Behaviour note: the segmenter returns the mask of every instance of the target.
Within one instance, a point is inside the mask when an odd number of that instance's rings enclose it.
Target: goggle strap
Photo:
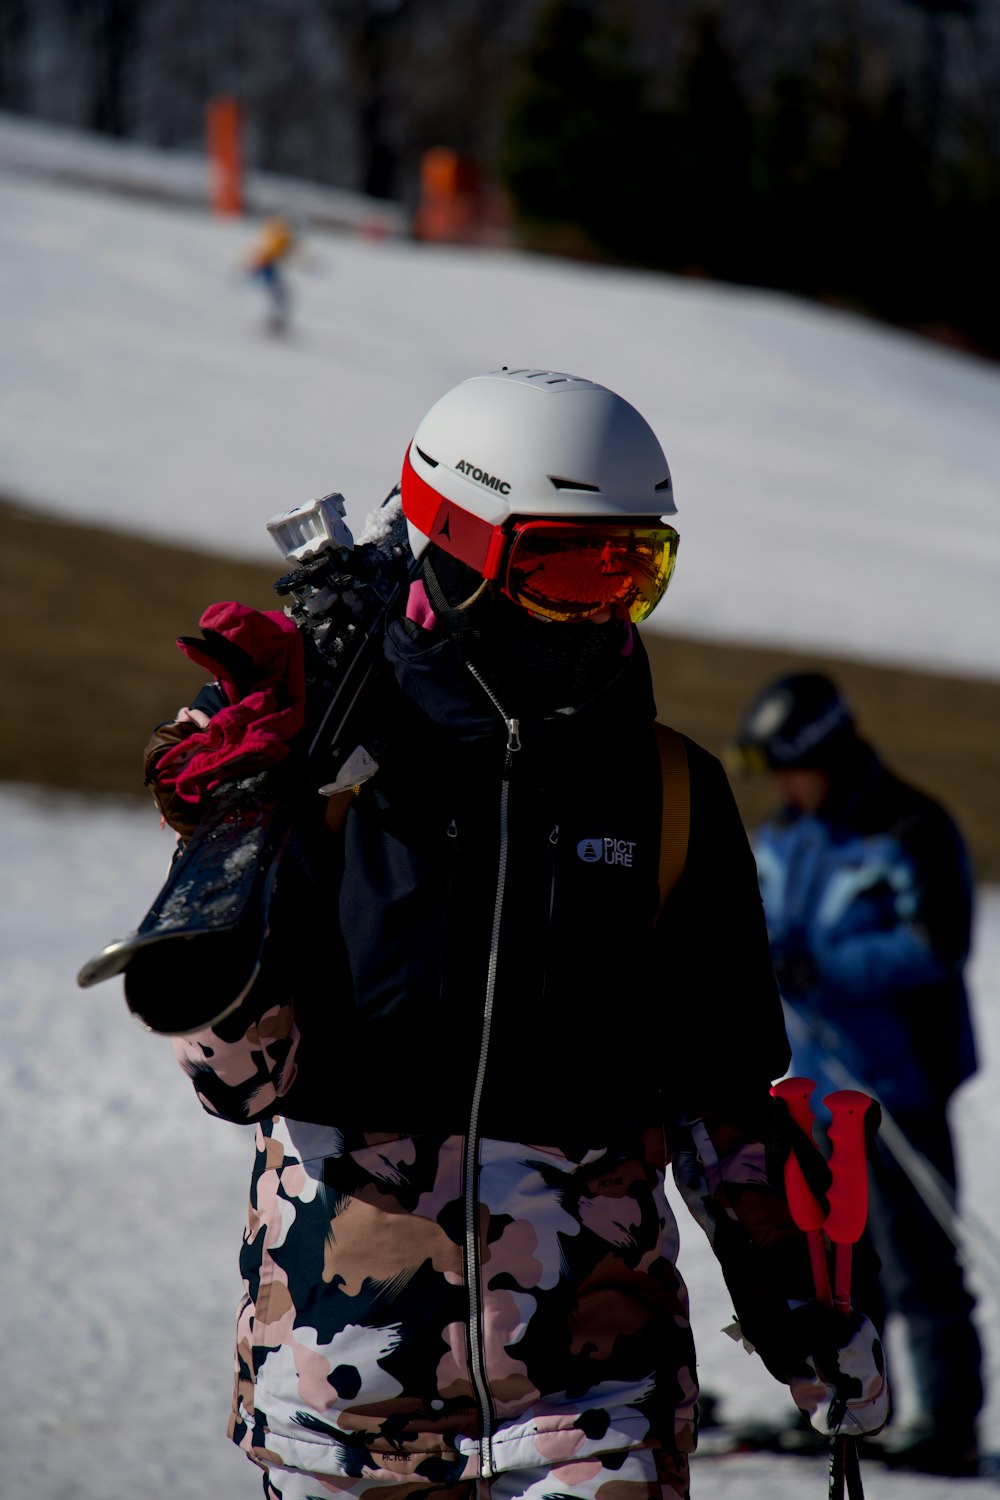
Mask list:
[[[446,627],[461,625],[466,614],[490,586],[489,580],[483,579],[473,593],[466,599],[455,605],[450,604],[444,593],[428,554],[424,559],[422,572],[425,588],[434,613],[439,622]]]

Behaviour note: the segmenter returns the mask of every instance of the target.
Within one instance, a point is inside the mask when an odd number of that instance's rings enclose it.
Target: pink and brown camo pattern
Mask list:
[[[256,1462],[325,1476],[331,1492],[362,1493],[355,1486],[460,1485],[480,1475],[482,1421],[469,1372],[469,1290],[464,1266],[463,1139],[457,1136],[346,1138],[331,1128],[278,1119],[261,1126],[242,1265],[247,1290],[239,1316],[236,1394],[230,1435]],[[663,1134],[653,1129],[619,1149],[594,1149],[575,1161],[551,1147],[483,1141],[478,1174],[477,1295],[483,1310],[483,1356],[491,1399],[489,1452],[494,1472],[596,1465],[599,1456],[666,1446],[677,1456],[691,1450],[696,1388],[686,1292],[675,1269],[678,1230],[663,1191]]]

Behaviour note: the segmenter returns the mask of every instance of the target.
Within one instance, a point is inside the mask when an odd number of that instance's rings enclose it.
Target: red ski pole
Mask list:
[[[862,1234],[867,1216],[867,1140],[869,1121],[877,1121],[877,1107],[868,1095],[852,1090],[841,1090],[824,1099],[833,1118],[829,1133],[833,1149],[830,1161],[831,1177],[827,1211],[817,1200],[793,1151],[789,1153],[784,1170],[786,1194],[793,1220],[806,1236],[817,1302],[849,1312],[852,1247]],[[845,1436],[831,1435],[828,1500],[843,1500],[846,1483],[849,1500],[864,1500],[856,1443]],[[811,1098],[816,1084],[808,1078],[787,1078],[772,1087],[771,1093],[785,1102],[792,1119],[814,1143]],[[835,1247],[835,1280],[831,1288],[824,1233]]]
[[[868,1095],[855,1090],[839,1090],[825,1097],[824,1103],[831,1113],[832,1121],[828,1131],[832,1147],[831,1161],[832,1181],[829,1193],[830,1210],[824,1225],[827,1236],[835,1248],[834,1303],[845,1311],[849,1311],[852,1248],[864,1231],[868,1209],[867,1142],[869,1125],[878,1109]]]
[[[877,1128],[879,1108],[869,1096],[857,1090],[838,1090],[823,1099],[833,1118],[828,1131],[832,1147],[831,1164],[832,1179],[829,1195],[830,1210],[825,1223],[825,1231],[833,1246],[835,1255],[833,1297],[834,1304],[845,1313],[850,1312],[852,1248],[864,1232],[868,1209],[867,1143],[870,1128]],[[840,1500],[846,1481],[849,1500],[863,1500],[857,1442],[845,1436],[832,1438],[830,1500]]]
[[[833,1303],[823,1228],[826,1218],[826,1210],[817,1200],[807,1181],[800,1163],[794,1152],[790,1152],[784,1165],[784,1183],[790,1211],[796,1225],[806,1236],[817,1300],[828,1307]],[[810,1100],[816,1086],[813,1080],[801,1077],[791,1077],[780,1081],[771,1088],[772,1095],[783,1100],[794,1123],[800,1127],[814,1146],[813,1115]]]

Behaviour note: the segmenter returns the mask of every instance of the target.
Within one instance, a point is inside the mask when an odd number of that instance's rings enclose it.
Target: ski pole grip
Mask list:
[[[806,1237],[817,1300],[825,1305],[832,1305],[833,1297],[822,1229],[827,1211],[811,1190],[797,1156],[790,1150],[784,1165],[784,1180],[786,1195],[793,1220]],[[793,1077],[781,1081],[771,1087],[770,1093],[784,1102],[793,1121],[815,1145],[813,1134],[813,1115],[810,1100],[816,1086],[812,1079]]]
[[[878,1124],[879,1108],[868,1095],[856,1090],[840,1090],[827,1096],[824,1102],[833,1117],[828,1132],[832,1147],[831,1163],[832,1181],[829,1193],[830,1211],[824,1227],[835,1248],[834,1304],[846,1312],[850,1311],[852,1246],[862,1235],[867,1219],[868,1201],[867,1146],[870,1126]]]
[[[806,1232],[823,1228],[826,1216],[825,1208],[816,1198],[807,1181],[801,1165],[794,1152],[790,1152],[785,1162],[784,1179],[790,1210],[797,1227]],[[772,1096],[783,1100],[794,1123],[800,1127],[808,1138],[813,1141],[813,1116],[810,1100],[816,1086],[813,1080],[799,1077],[783,1079],[770,1089]]]
[[[823,1101],[833,1117],[828,1131],[832,1147],[831,1163],[832,1181],[829,1193],[829,1212],[825,1225],[828,1237],[835,1244],[853,1244],[861,1237],[867,1220],[868,1206],[867,1139],[866,1118],[875,1102],[867,1095],[857,1090],[841,1090],[828,1095]]]

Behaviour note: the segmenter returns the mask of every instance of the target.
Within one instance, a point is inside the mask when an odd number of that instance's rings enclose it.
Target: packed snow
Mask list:
[[[462,375],[516,360],[587,373],[632,398],[661,434],[675,474],[683,538],[681,563],[660,623],[680,631],[810,645],[868,657],[996,676],[1000,618],[994,476],[1000,469],[999,372],[852,318],[762,294],[519,257],[311,233],[295,282],[295,333],[285,344],[263,336],[263,308],[236,268],[253,228],[187,211],[0,175],[0,381],[0,492],[66,515],[274,560],[263,522],[273,513],[336,487],[346,492],[355,528],[388,489],[415,421],[438,394]],[[203,1115],[166,1042],[148,1036],[128,1017],[117,980],[84,993],[73,984],[77,969],[103,942],[135,925],[162,879],[172,844],[150,808],[0,788],[6,854],[0,872],[1,1128],[10,1148],[0,1228],[0,1292],[7,1352],[0,1384],[0,1492],[49,1500],[130,1500],[137,1494],[192,1500],[259,1495],[256,1471],[225,1442],[239,1246],[252,1150],[249,1132]],[[967,1202],[978,1211],[967,1254],[991,1383],[983,1446],[1000,1450],[1000,1300],[989,1267],[1000,1243],[998,1070],[1000,1055],[1000,890],[982,890],[971,978],[983,1065],[953,1106]],[[732,1310],[701,1234],[679,1206],[683,1267],[692,1289],[703,1380],[732,1416],[792,1414],[787,1394],[721,1332]],[[826,1491],[823,1462],[761,1457],[695,1460],[696,1500],[797,1500]],[[868,1500],[946,1500],[956,1483],[865,1467]],[[893,1342],[897,1397],[904,1415],[911,1399],[904,1354]],[[963,1484],[963,1496],[998,1492],[994,1480]]]

